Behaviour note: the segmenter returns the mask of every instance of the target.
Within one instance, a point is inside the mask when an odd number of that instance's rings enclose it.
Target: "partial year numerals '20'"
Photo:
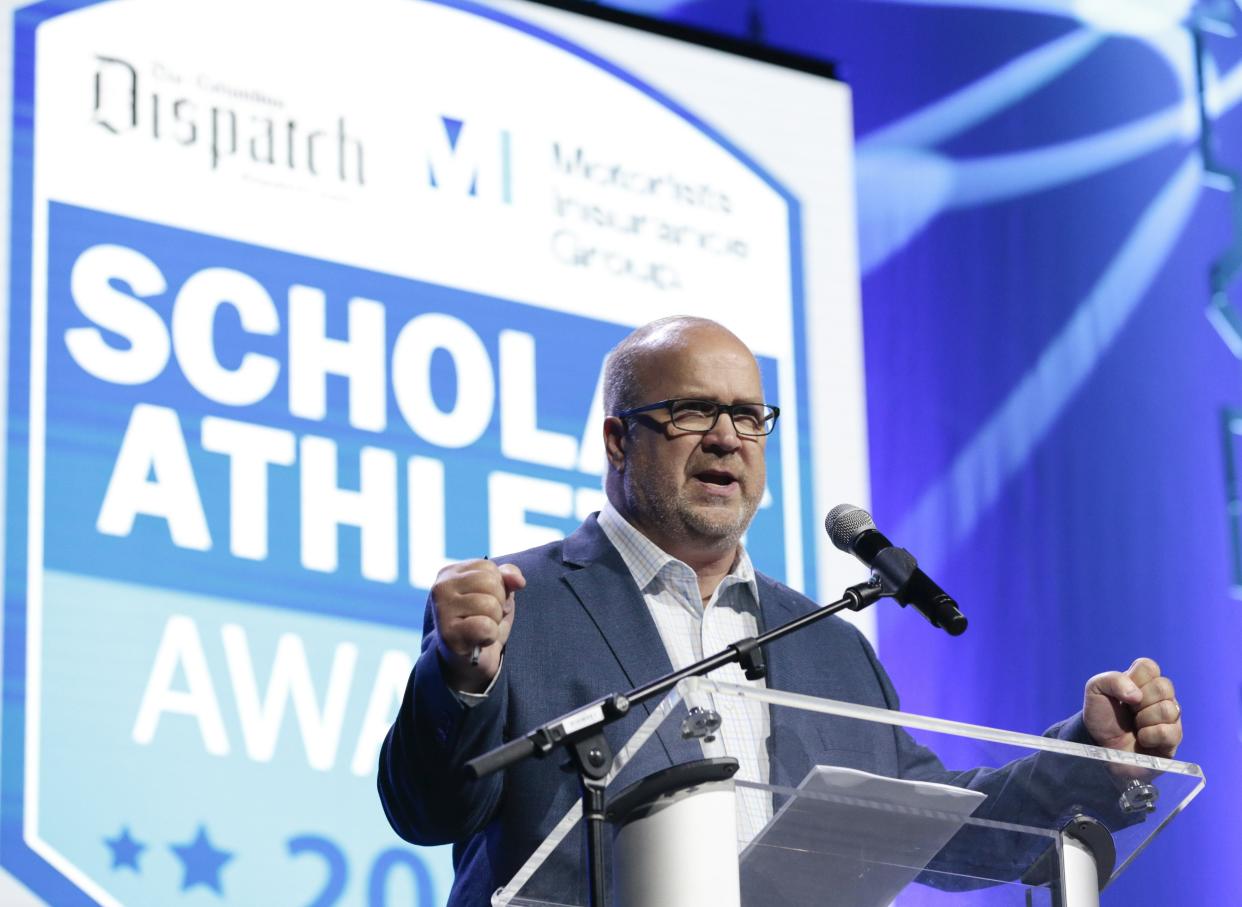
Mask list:
[[[366,882],[366,907],[388,907],[387,893],[390,876],[394,871],[406,871],[413,887],[414,897],[411,903],[420,907],[435,907],[436,902],[434,881],[426,865],[418,855],[405,848],[395,847],[380,852],[371,863]],[[323,860],[327,871],[324,886],[306,907],[330,907],[337,904],[345,889],[349,873],[347,857],[341,847],[330,839],[320,835],[302,834],[287,839],[287,850],[291,856],[314,855]]]

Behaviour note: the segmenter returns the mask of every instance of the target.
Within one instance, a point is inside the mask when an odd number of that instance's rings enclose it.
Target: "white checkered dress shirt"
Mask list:
[[[730,573],[720,583],[707,605],[703,604],[696,575],[690,566],[668,554],[628,523],[609,503],[605,503],[598,516],[599,525],[621,556],[642,593],[674,669],[681,669],[742,639],[759,635],[758,590],[753,567],[744,547]],[[722,696],[716,701],[686,703],[716,710],[723,723],[713,742],[702,744],[705,757],[732,756],[739,761],[738,779],[766,783],[770,775],[767,744],[771,725],[767,708],[760,703]],[[761,790],[737,788],[739,841],[748,843],[772,816],[771,797]],[[735,662],[713,671],[710,677],[725,682],[762,688],[765,682],[748,680]]]

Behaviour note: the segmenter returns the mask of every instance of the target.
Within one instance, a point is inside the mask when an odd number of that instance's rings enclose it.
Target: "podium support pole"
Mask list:
[[[1099,889],[1098,872],[1093,851],[1085,844],[1070,834],[1063,834],[1061,843],[1062,861],[1061,885],[1062,899],[1062,907],[1099,907]]]
[[[1116,851],[1111,832],[1102,824],[1086,815],[1078,815],[1060,831],[1060,902],[1063,907],[1100,907],[1099,893],[1105,882],[1111,877],[1116,860]]]

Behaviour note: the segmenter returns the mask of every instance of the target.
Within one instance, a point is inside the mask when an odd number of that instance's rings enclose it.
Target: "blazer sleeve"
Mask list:
[[[1018,758],[1000,766],[957,771],[946,769],[934,752],[916,742],[904,728],[893,727],[898,754],[899,777],[949,784],[981,792],[987,796],[972,817],[1047,829],[1060,828],[1079,812],[1091,815],[1115,832],[1142,819],[1122,813],[1118,807],[1118,787],[1104,764],[1054,753],[1042,752]],[[919,880],[937,887],[967,888],[986,883],[980,879],[1015,879],[1024,875],[1053,844],[1050,838],[1010,830],[967,825],[950,840],[927,868],[934,871],[981,877],[975,882],[926,874]],[[1042,736],[1094,746],[1079,713],[1047,729]],[[890,709],[899,709],[899,700],[892,683],[868,642],[858,634]]]
[[[502,744],[509,684],[503,665],[487,698],[470,707],[463,705],[447,684],[442,672],[430,598],[425,614],[422,650],[409,679],[399,712],[382,745],[378,770],[378,790],[387,819],[395,832],[410,843],[433,846],[463,840],[482,830],[494,815],[503,795],[503,772],[472,782],[464,777],[465,762]]]

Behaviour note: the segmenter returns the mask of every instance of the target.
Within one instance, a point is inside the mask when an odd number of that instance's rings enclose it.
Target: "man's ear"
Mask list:
[[[626,427],[623,420],[615,416],[607,416],[603,423],[604,445],[607,458],[611,467],[618,472],[623,472],[625,461],[625,443],[627,439]]]

